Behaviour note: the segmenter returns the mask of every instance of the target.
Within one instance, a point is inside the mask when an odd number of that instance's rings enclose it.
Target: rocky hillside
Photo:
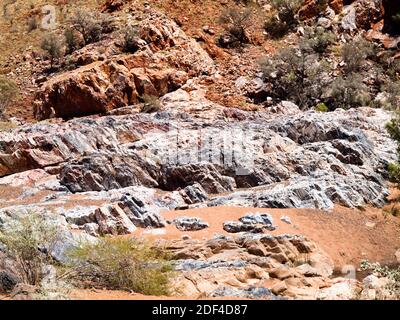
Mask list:
[[[361,272],[360,263],[364,260],[397,267],[400,257],[399,219],[396,192],[389,169],[397,160],[397,146],[384,127],[400,104],[400,9],[395,1],[384,0],[328,1],[137,1],[108,0],[104,1],[47,1],[52,7],[42,10],[44,3],[37,1],[28,6],[16,1],[4,1],[0,45],[6,48],[0,55],[0,81],[13,81],[20,91],[5,103],[0,135],[0,293],[16,299],[33,298],[43,287],[50,292],[49,298],[59,298],[59,272],[71,264],[70,251],[80,247],[82,241],[96,245],[105,236],[150,240],[155,253],[161,246],[171,258],[176,277],[170,281],[169,295],[194,298],[235,297],[257,299],[344,299],[399,298],[398,281],[374,265],[366,272]],[[2,234],[15,222],[36,214],[55,224],[57,236],[51,245],[38,244],[40,254],[47,253],[50,259],[34,281],[18,273],[18,260]],[[84,288],[93,286],[93,278],[70,282],[76,287],[67,297],[81,297]],[[102,289],[126,289],[117,286],[98,284]],[[48,27],[46,19],[54,13],[55,24]]]

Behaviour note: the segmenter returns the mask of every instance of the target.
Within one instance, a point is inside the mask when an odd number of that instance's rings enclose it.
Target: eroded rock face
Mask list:
[[[277,295],[285,297],[291,297],[294,291],[303,289],[303,298],[309,298],[321,288],[331,287],[334,283],[329,278],[333,271],[332,261],[310,241],[301,236],[279,235],[280,236],[256,235],[248,233],[237,237],[216,236],[208,241],[175,241],[171,246],[174,256],[179,259],[176,265],[176,270],[181,272],[175,282],[176,287],[181,289],[185,295],[194,297],[199,296],[207,297],[236,296],[258,299],[276,299]],[[307,262],[300,263],[307,256]],[[303,277],[307,273],[307,282]],[[292,266],[299,263],[298,267]],[[309,283],[313,283],[311,289]]]
[[[165,102],[162,111],[156,114],[133,114],[77,119],[62,123],[47,124],[43,123],[22,127],[10,133],[1,133],[0,174],[6,175],[31,169],[43,169],[52,174],[59,173],[60,186],[74,193],[80,192],[116,190],[132,186],[142,186],[170,191],[181,190],[181,196],[186,197],[185,202],[191,204],[204,202],[210,205],[240,205],[262,207],[301,207],[327,209],[332,208],[335,203],[350,207],[356,207],[368,204],[382,206],[388,193],[386,182],[388,164],[396,159],[394,142],[387,135],[384,125],[391,117],[389,113],[378,109],[363,108],[325,113],[310,111],[287,114],[260,112],[247,115],[241,120],[227,118],[223,107],[216,107],[208,117],[200,115],[208,112],[207,108],[192,115],[181,110],[173,111],[171,102]],[[194,104],[197,98],[200,104],[204,103],[204,96],[182,95],[178,106],[186,101]],[[214,194],[211,200],[207,194]]]
[[[35,116],[38,120],[56,117],[66,119],[88,115],[103,114],[110,110],[138,103],[139,97],[145,95],[159,97],[182,86],[187,80],[187,74],[183,71],[179,71],[175,69],[149,70],[139,67],[131,69],[130,64],[134,64],[134,57],[117,57],[104,62],[96,62],[67,73],[64,73],[44,84],[42,90],[36,95]]]
[[[58,75],[43,84],[35,99],[35,115],[37,119],[58,118],[68,119],[88,115],[103,114],[111,110],[139,103],[139,97],[146,96],[160,97],[169,92],[176,90],[186,83],[189,77],[213,73],[214,62],[196,41],[190,38],[172,21],[160,14],[152,13],[141,24],[139,32],[142,43],[139,51],[134,54],[117,54],[105,59],[90,58],[90,54],[98,56],[98,53],[93,46],[93,51],[85,47],[77,55],[86,56],[85,60],[94,61],[75,70]],[[107,47],[114,46],[114,43],[109,43]]]
[[[376,27],[377,22],[381,22],[384,26],[382,31],[385,33],[389,33],[396,34],[399,26],[392,17],[400,11],[399,3],[395,0],[329,0],[327,3],[329,9],[333,10],[334,13],[343,15],[341,22],[343,30],[352,32],[358,30],[369,30]],[[307,0],[299,12],[299,17],[304,20],[310,19],[322,14],[326,16],[327,14],[326,9],[315,0]],[[332,21],[332,17],[327,19]],[[326,19],[327,17],[322,18]]]

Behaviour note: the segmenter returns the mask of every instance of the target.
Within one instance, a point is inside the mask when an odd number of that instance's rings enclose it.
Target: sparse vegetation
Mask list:
[[[230,38],[229,41],[224,40],[224,34],[219,39],[219,44],[223,47],[237,47],[250,42],[247,32],[247,30],[253,23],[251,19],[252,13],[252,8],[246,8],[245,10],[233,9],[229,9],[224,12],[220,17],[220,22],[224,27],[227,34]]]
[[[329,109],[324,103],[320,103],[316,105],[315,110],[319,112],[328,112],[329,110]]]
[[[374,274],[380,277],[385,277],[390,281],[386,287],[392,299],[396,299],[396,300],[400,298],[400,267],[395,268],[391,268],[387,266],[383,266],[379,263],[371,263],[365,260],[360,263],[360,269],[364,271],[369,271]],[[385,297],[388,298],[390,297]]]
[[[398,111],[397,111],[395,116],[391,121],[386,124],[386,128],[391,137],[397,144],[397,151],[398,159],[396,163],[392,163],[388,165],[388,169],[390,176],[393,181],[397,183],[398,187],[400,186],[400,115]]]
[[[64,32],[65,41],[66,47],[66,52],[67,54],[71,54],[72,53],[80,48],[80,43],[77,33],[76,35],[76,31],[71,28],[66,28]]]
[[[128,27],[124,32],[124,41],[123,45],[124,51],[130,53],[134,53],[139,50],[139,46],[138,41],[139,40],[137,27]]]
[[[0,119],[4,119],[4,113],[5,109],[9,106],[15,101],[19,94],[19,89],[15,82],[14,81],[3,76],[0,76]]]
[[[28,21],[28,32],[30,32],[37,29],[39,27],[39,23],[37,18],[38,17],[35,16],[31,17]]]
[[[319,103],[324,93],[324,89],[328,83],[329,79],[327,75],[329,68],[323,61],[319,60],[315,52],[310,51],[311,45],[305,45],[305,38],[303,45],[298,48],[285,48],[280,50],[276,55],[271,58],[264,58],[260,63],[261,69],[263,73],[265,81],[272,83],[272,88],[270,92],[271,96],[277,99],[283,98],[294,102],[304,109],[310,106]]]
[[[371,103],[371,98],[368,86],[364,84],[362,77],[358,74],[354,73],[347,76],[340,76],[336,78],[326,90],[329,94],[329,98],[330,104],[334,109],[339,108],[347,109],[356,107],[367,106]]]
[[[50,60],[50,67],[52,68],[54,67],[54,63],[58,61],[63,55],[63,45],[62,43],[56,35],[52,33],[48,33],[50,34],[45,35],[42,41],[41,45],[41,49],[45,51],[47,54]]]
[[[345,65],[344,69],[346,74],[352,74],[350,73],[360,72],[367,58],[375,54],[374,45],[363,38],[361,38],[356,40],[349,43],[344,44],[342,48],[342,52],[341,53],[343,61]]]
[[[70,20],[71,27],[75,30],[81,34],[84,44],[85,45],[99,41],[102,34],[110,32],[113,30],[113,26],[108,16],[103,14],[99,14],[95,12],[90,11],[86,9],[77,9],[73,15]]]
[[[49,222],[44,215],[34,212],[30,212],[25,215],[11,221],[3,224],[0,230],[0,244],[4,245],[6,254],[15,262],[16,268],[14,271],[20,278],[25,283],[33,285],[38,285],[42,279],[42,270],[45,265],[53,263],[49,252],[55,241],[57,236],[55,225]]]
[[[71,266],[83,280],[88,281],[92,285],[110,289],[131,290],[135,292],[151,295],[165,295],[169,293],[169,282],[172,276],[172,268],[168,256],[162,248],[153,247],[148,243],[132,239],[122,238],[110,238],[102,238],[96,243],[85,243],[80,247],[71,252],[72,265]]]
[[[384,209],[383,212],[384,215],[387,216],[400,217],[400,211],[399,207],[395,204],[388,209]]]
[[[268,34],[273,38],[278,39],[284,36],[289,32],[295,29],[298,25],[298,21],[296,18],[296,14],[303,2],[302,0],[272,0],[271,4],[274,10],[274,14],[267,19],[264,25],[264,27]]]
[[[313,28],[306,26],[304,35],[300,41],[299,45],[303,47],[304,50],[322,55],[326,53],[329,47],[334,44],[336,40],[336,36],[332,32],[321,27],[317,27]]]
[[[397,81],[391,81],[381,84],[381,73],[385,74],[382,67],[372,60],[375,56],[375,47],[364,39],[355,39],[343,45],[341,49],[337,50],[332,49],[336,42],[335,36],[329,31],[318,27],[314,28],[305,28],[304,36],[300,38],[298,46],[280,49],[272,58],[264,58],[260,64],[266,82],[272,85],[269,95],[278,100],[286,99],[294,102],[304,109],[323,104],[330,110],[341,108],[345,109],[363,106],[382,106],[383,100],[371,99],[379,92],[384,92],[386,104],[393,109],[398,108],[400,92]],[[339,67],[332,62],[338,51],[343,63]],[[393,79],[397,78],[397,71],[393,71],[389,78]],[[386,67],[389,71],[394,67]],[[371,76],[373,80],[367,80]]]

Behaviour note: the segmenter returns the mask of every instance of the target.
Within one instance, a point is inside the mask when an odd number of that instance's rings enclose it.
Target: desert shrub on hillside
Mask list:
[[[315,106],[315,110],[319,112],[328,112],[329,110],[329,109],[326,105],[325,103],[320,103]]]
[[[50,65],[52,69],[53,67],[55,62],[59,60],[63,55],[63,44],[59,39],[59,37],[52,33],[48,33],[50,34],[46,34],[42,40],[41,45],[41,49],[45,51],[47,55],[50,60]]]
[[[366,59],[371,56],[375,54],[374,45],[370,42],[364,39],[365,38],[361,38],[345,44],[344,44],[342,48],[341,54],[343,61],[345,64],[345,70],[346,74],[348,74],[356,72],[360,72],[362,67],[364,64]]]
[[[167,254],[160,248],[156,248],[147,243],[132,239],[106,237],[108,238],[102,238],[96,243],[87,243],[83,244],[78,248],[71,252],[72,268],[76,271],[80,278],[88,282],[92,285],[110,289],[131,290],[135,292],[151,295],[164,295],[169,293],[169,284],[172,274],[172,268]]]
[[[304,36],[300,40],[299,45],[305,50],[316,53],[320,55],[326,53],[329,47],[336,42],[336,36],[332,32],[325,29],[321,27],[312,28],[308,26],[305,30]]]
[[[274,10],[274,14],[268,18],[265,22],[264,27],[268,34],[273,38],[280,38],[286,35],[290,31],[295,29],[298,25],[298,21],[295,16],[303,3],[303,0],[271,0],[271,5]]]
[[[390,109],[391,110],[400,111],[400,80],[396,81],[390,81],[383,86],[383,91],[386,92],[386,108]]]
[[[18,96],[19,92],[19,89],[15,82],[10,79],[6,78],[7,77],[0,76],[0,119],[4,119],[4,113],[5,109],[13,103]]]
[[[360,262],[360,269],[363,271],[370,271],[372,275],[373,273],[380,277],[386,277],[389,281],[385,288],[391,296],[390,298],[396,300],[400,299],[400,267],[393,267],[391,268],[387,266],[383,266],[379,263],[372,263],[368,261],[364,260]],[[381,297],[384,299],[388,299],[390,297]]]
[[[23,216],[8,223],[3,224],[0,230],[0,243],[4,246],[6,254],[15,262],[16,268],[14,271],[20,278],[24,282],[28,284],[35,285],[39,284],[42,279],[42,270],[44,266],[51,263],[52,259],[50,255],[49,250],[55,242],[57,233],[55,226],[42,214],[31,212]]]
[[[76,31],[71,28],[66,28],[64,32],[65,43],[66,47],[66,53],[69,54],[70,54],[77,50],[81,47],[80,42],[80,40],[77,34],[76,35]]]
[[[371,101],[371,97],[370,95],[368,86],[363,83],[362,75],[357,74],[351,74],[347,76],[340,76],[335,79],[330,85],[328,89],[329,93],[330,101],[330,105],[333,106],[333,109],[340,108],[347,109],[355,107],[368,106]]]
[[[276,99],[281,99],[290,100],[296,103],[302,108],[313,106],[321,100],[325,87],[329,81],[328,72],[330,71],[328,66],[322,61],[320,61],[315,53],[309,51],[308,46],[297,48],[285,48],[280,50],[274,57],[263,59],[260,63],[262,73],[265,81],[272,85],[269,94]]]
[[[268,95],[276,100],[291,100],[302,108],[312,108],[322,102],[330,111],[340,107],[345,109],[362,106],[381,107],[386,105],[391,109],[397,109],[399,105],[399,90],[396,84],[399,73],[395,63],[389,59],[385,60],[387,65],[382,64],[376,54],[376,47],[362,38],[350,41],[341,47],[339,51],[335,50],[336,38],[331,32],[318,27],[306,27],[304,35],[300,38],[297,46],[281,49],[272,57],[263,59],[260,66],[265,81]],[[338,63],[336,56],[342,58],[343,64]]]
[[[134,27],[128,27],[124,32],[124,37],[123,48],[124,52],[133,53],[134,53],[139,50],[138,39],[139,39],[138,32],[138,28]]]
[[[99,41],[103,33],[108,33],[113,31],[113,25],[109,16],[90,11],[86,9],[78,9],[72,16],[70,20],[71,27],[75,30],[80,33],[83,39],[85,45]]]
[[[222,47],[231,46],[231,47],[238,46],[245,44],[249,42],[249,38],[247,34],[247,29],[253,24],[252,17],[252,8],[246,8],[245,10],[233,9],[229,9],[222,13],[220,17],[220,22],[224,27],[226,32],[230,37],[229,44],[225,44],[225,35],[222,35],[219,39],[219,43]]]

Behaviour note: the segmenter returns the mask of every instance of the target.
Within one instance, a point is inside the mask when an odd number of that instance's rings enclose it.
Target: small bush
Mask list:
[[[400,299],[400,267],[394,268],[390,268],[387,266],[383,266],[379,263],[371,263],[365,260],[360,262],[360,269],[363,271],[370,271],[374,274],[376,274],[381,277],[385,277],[392,281],[386,286],[386,288],[394,299]]]
[[[232,39],[230,42],[230,46],[239,46],[248,43],[250,41],[247,35],[247,30],[253,23],[252,18],[252,11],[249,7],[243,11],[236,9],[229,9],[224,12],[220,17],[220,23],[224,26],[225,30]],[[219,43],[221,44],[221,37]]]
[[[328,66],[317,58],[315,54],[309,52],[303,48],[283,48],[275,56],[270,59],[263,59],[259,64],[265,80],[271,85],[269,94],[274,98],[279,100],[286,99],[294,102],[304,109],[311,106],[320,101],[325,89],[327,80],[327,74],[329,70]]]
[[[41,49],[45,51],[47,54],[50,60],[51,68],[53,68],[55,62],[63,56],[62,48],[63,50],[63,45],[62,43],[56,35],[52,33],[49,34],[45,35],[45,36],[42,41],[41,45]]]
[[[76,31],[71,28],[66,28],[64,32],[65,41],[66,47],[66,53],[69,54],[70,54],[77,50],[81,47],[79,39],[76,33]]]
[[[361,39],[355,40],[349,43],[344,44],[342,48],[342,53],[341,51],[342,58],[345,64],[345,73],[348,74],[358,72],[359,73],[367,58],[375,54],[375,49],[373,44],[362,38]]]
[[[10,79],[0,76],[0,119],[4,119],[4,113],[5,109],[9,106],[15,101],[19,94],[19,89],[15,82]]]
[[[279,39],[285,36],[290,30],[291,29],[289,25],[283,21],[280,20],[278,16],[272,16],[268,18],[267,19],[264,24],[264,28],[269,35],[272,39]]]
[[[102,34],[111,32],[114,28],[108,16],[103,14],[98,14],[90,11],[86,9],[78,9],[73,15],[70,21],[72,28],[81,34],[85,45],[99,41]]]
[[[397,205],[393,205],[389,208],[391,209],[383,209],[383,213],[385,217],[387,216],[400,217],[400,211],[399,207],[395,206]]]
[[[389,81],[389,82],[385,84],[382,88],[384,92],[386,92],[387,101],[387,105],[386,107],[391,110],[400,110],[400,81]]]
[[[110,289],[119,290],[128,290],[149,295],[164,295],[169,293],[169,284],[172,274],[172,268],[168,257],[162,249],[152,247],[147,243],[125,238],[102,238],[95,244],[89,243],[85,244],[71,252],[71,258],[73,262],[71,267],[84,279],[89,281],[93,285]]]
[[[38,285],[42,279],[42,270],[44,266],[51,263],[52,259],[48,250],[54,243],[57,235],[55,226],[47,220],[45,216],[37,213],[27,213],[26,215],[3,225],[0,231],[0,242],[5,246],[7,255],[15,262],[17,267],[14,271],[21,279],[24,282],[31,285]]]
[[[326,105],[325,103],[320,103],[316,105],[315,110],[319,112],[328,112],[329,110],[329,109]]]
[[[138,29],[135,27],[130,27],[125,30],[124,35],[124,42],[123,46],[124,52],[133,53],[134,53],[140,49],[140,47],[138,44],[138,38],[139,40],[138,33]]]
[[[159,99],[157,96],[149,95],[143,95],[141,98],[142,102],[143,100],[143,105],[141,109],[141,112],[146,113],[151,113],[158,112],[161,108],[161,104]]]
[[[331,32],[321,27],[311,28],[309,27],[305,29],[305,35],[301,38],[300,42],[300,46],[302,46],[304,50],[308,50],[310,52],[314,52],[320,55],[326,53],[329,47],[334,43],[336,39],[335,35]]]
[[[340,76],[335,79],[330,86],[329,90],[330,94],[331,103],[335,109],[337,108],[350,109],[348,108],[367,106],[371,103],[371,97],[369,92],[369,88],[363,83],[362,78],[359,74],[352,74],[346,77]]]
[[[271,4],[273,9],[276,14],[267,19],[264,26],[265,29],[272,38],[280,38],[282,37],[292,30],[298,25],[298,21],[296,18],[296,14],[300,8],[303,3],[303,0],[271,0]]]

